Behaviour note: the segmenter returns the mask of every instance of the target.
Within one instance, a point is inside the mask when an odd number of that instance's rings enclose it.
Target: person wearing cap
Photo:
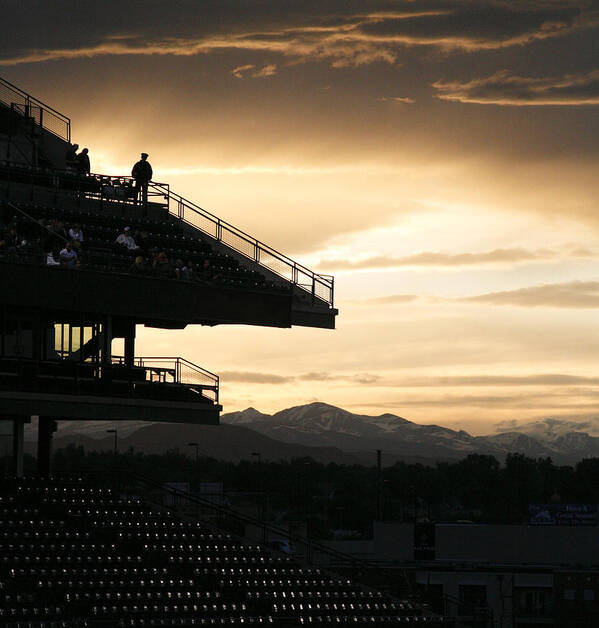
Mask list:
[[[89,148],[85,148],[76,156],[77,160],[77,169],[80,175],[90,175],[90,161],[88,153],[89,153]]]
[[[147,203],[147,197],[148,185],[152,178],[153,173],[151,165],[147,160],[148,154],[146,153],[141,153],[141,159],[135,163],[132,169],[132,176],[135,180],[138,200],[142,201],[145,206]]]
[[[131,234],[131,230],[129,226],[126,226],[116,239],[116,243],[125,247],[129,250],[136,250],[140,247],[137,246],[133,237]]]

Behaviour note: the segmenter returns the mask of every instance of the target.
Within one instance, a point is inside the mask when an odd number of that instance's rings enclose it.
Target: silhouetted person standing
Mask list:
[[[88,154],[88,148],[84,148],[77,156],[77,169],[79,174],[88,175],[90,174],[90,162]]]
[[[65,167],[70,170],[77,170],[78,163],[77,158],[77,151],[80,145],[76,144],[72,144],[74,145],[69,144],[69,146],[66,152],[65,159]]]
[[[146,153],[141,153],[141,159],[135,163],[132,169],[132,176],[135,180],[137,193],[137,197],[145,206],[147,203],[148,185],[152,178],[153,173],[151,165],[147,160],[148,154]]]

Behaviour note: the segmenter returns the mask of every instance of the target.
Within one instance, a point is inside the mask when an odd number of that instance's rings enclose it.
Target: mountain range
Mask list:
[[[462,430],[453,430],[442,426],[418,424],[392,414],[373,416],[355,414],[334,406],[319,402],[291,408],[269,415],[252,408],[221,415],[221,426],[209,426],[157,423],[119,422],[119,450],[131,448],[149,453],[160,453],[176,447],[193,454],[188,442],[198,442],[202,454],[232,461],[251,458],[252,454],[259,452],[263,460],[278,460],[309,456],[320,462],[375,464],[375,450],[381,449],[385,465],[393,464],[399,460],[429,464],[442,460],[448,461],[460,459],[471,453],[490,454],[502,461],[508,453],[522,453],[531,457],[551,457],[557,464],[573,464],[585,457],[599,457],[599,438],[575,429],[577,424],[557,419],[547,419],[530,423],[513,430],[486,436],[474,436]],[[77,444],[93,450],[112,450],[113,438],[106,434],[106,429],[114,427],[114,422],[61,422],[55,438],[55,447]],[[34,430],[29,430],[29,438],[33,437]]]

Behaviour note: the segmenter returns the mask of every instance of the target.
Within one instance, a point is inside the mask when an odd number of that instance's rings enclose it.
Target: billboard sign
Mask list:
[[[529,525],[536,525],[587,526],[597,526],[597,504],[529,504]]]

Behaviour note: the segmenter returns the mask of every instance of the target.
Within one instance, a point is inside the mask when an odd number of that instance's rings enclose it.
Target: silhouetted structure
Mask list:
[[[183,329],[188,325],[245,324],[284,327],[299,325],[334,328],[333,277],[316,274],[171,191],[167,184],[152,182],[147,185],[148,203],[136,205],[132,178],[91,174],[84,176],[65,170],[65,157],[72,154],[70,119],[7,82],[0,80],[0,225],[7,233],[0,247],[0,415],[10,421],[14,438],[15,471],[22,469],[22,426],[33,415],[39,416],[39,473],[48,475],[51,437],[58,419],[136,419],[159,421],[219,423],[218,376],[182,358],[142,358],[135,355],[135,330],[137,325],[168,329]],[[129,225],[135,229],[135,247],[116,244],[119,231],[130,235]],[[152,177],[148,162],[143,158],[136,174],[138,184]],[[123,356],[112,355],[113,340],[123,339]],[[70,232],[87,234],[77,240],[77,252],[67,241]]]

